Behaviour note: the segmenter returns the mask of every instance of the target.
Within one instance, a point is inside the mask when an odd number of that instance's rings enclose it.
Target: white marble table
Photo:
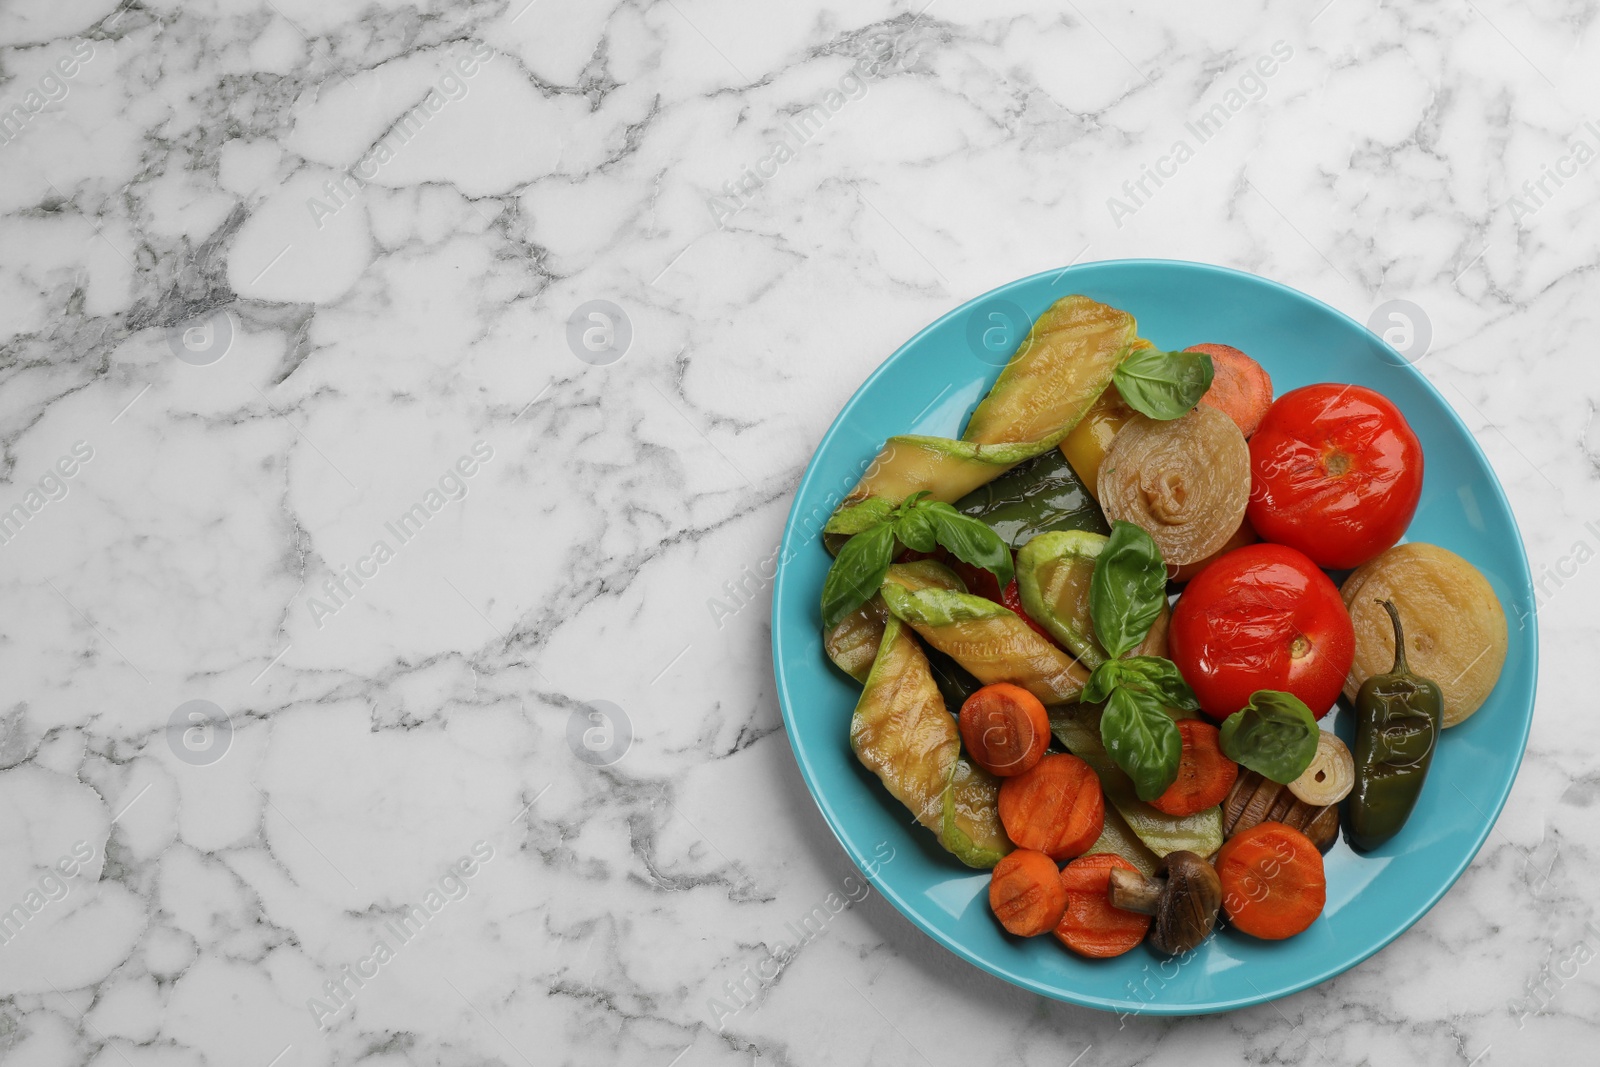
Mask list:
[[[1595,598],[1600,595],[1600,374],[1596,358],[1597,11],[1486,0],[1185,5],[906,3],[668,3],[15,0],[0,7],[0,769],[0,908],[17,906],[0,947],[0,1056],[7,1065],[618,1064],[1519,1064],[1583,1061],[1600,1039],[1600,943]],[[887,353],[935,316],[999,283],[1067,262],[1139,255],[1207,260],[1279,278],[1364,320],[1391,299],[1412,302],[1410,349],[1483,443],[1510,494],[1543,585],[1541,698],[1524,769],[1491,841],[1442,905],[1371,962],[1304,994],[1218,1018],[1119,1020],[1028,996],[948,956],[860,883],[805,792],[780,725],[768,654],[771,559],[798,473],[840,404]],[[743,974],[832,892],[849,904],[771,981]],[[756,994],[737,1014],[715,1007],[740,980]],[[594,700],[615,707],[611,736],[586,717]]]

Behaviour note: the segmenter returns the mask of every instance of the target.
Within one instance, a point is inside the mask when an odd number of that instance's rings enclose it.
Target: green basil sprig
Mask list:
[[[1190,711],[1199,711],[1198,700],[1174,663],[1166,658],[1150,656],[1138,656],[1106,661],[1093,671],[1083,691],[1082,700],[1091,703],[1106,701],[1114,690],[1122,688],[1147,694],[1157,699],[1161,706]]]
[[[1090,614],[1099,642],[1112,657],[1093,670],[1082,695],[1084,702],[1106,702],[1101,719],[1101,740],[1114,760],[1132,779],[1139,799],[1150,801],[1161,795],[1176,778],[1182,751],[1181,734],[1165,708],[1198,709],[1196,697],[1171,660],[1149,656],[1122,657],[1143,642],[1165,603],[1166,571],[1162,553],[1149,534],[1136,524],[1118,521],[1097,558],[1090,582]]]
[[[1288,784],[1301,776],[1315,757],[1320,729],[1313,714],[1301,700],[1286,692],[1262,690],[1253,694],[1243,709],[1229,716],[1220,729],[1220,743],[1223,753],[1230,759],[1280,784]]]
[[[1143,641],[1165,602],[1166,570],[1160,549],[1147,532],[1133,522],[1117,521],[1113,525],[1109,539],[1097,558],[1090,584],[1090,609],[1097,636],[1110,657],[1114,659],[1133,649]]]
[[[1147,801],[1158,798],[1175,780],[1182,753],[1182,739],[1174,721],[1154,694],[1117,685],[1111,690],[1101,718],[1102,741],[1113,759],[1132,779],[1138,798]]]
[[[1113,380],[1120,394],[1129,406],[1151,418],[1164,421],[1179,418],[1195,407],[1213,382],[1214,368],[1211,357],[1204,353],[1143,349],[1132,352],[1115,370]]]
[[[963,515],[948,503],[926,499],[930,495],[926,491],[913,494],[897,507],[876,497],[838,512],[825,528],[825,532],[854,535],[842,546],[824,582],[821,601],[824,628],[831,629],[880,589],[896,553],[896,542],[916,551],[929,553],[941,545],[962,562],[991,571],[1003,589],[1013,578],[1013,565],[1009,545],[980,520]]]

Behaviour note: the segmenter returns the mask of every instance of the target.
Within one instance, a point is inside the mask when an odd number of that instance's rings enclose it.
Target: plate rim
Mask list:
[[[1222,1013],[1278,1000],[1314,987],[1360,965],[1399,938],[1437,905],[1475,860],[1501,816],[1525,757],[1538,692],[1539,640],[1537,601],[1530,612],[1530,686],[1512,770],[1465,856],[1431,896],[1389,934],[1347,961],[1264,993],[1198,1004],[1151,1004],[1083,994],[1049,986],[983,958],[937,928],[924,923],[917,908],[881,880],[875,865],[866,861],[842,836],[836,812],[816,781],[809,762],[795,745],[788,676],[780,646],[782,608],[790,594],[786,574],[800,524],[799,502],[817,476],[817,457],[842,429],[866,390],[906,351],[941,326],[1000,293],[1050,275],[1054,282],[1091,269],[1114,265],[1123,267],[1182,268],[1237,277],[1272,288],[1292,299],[1308,303],[1371,333],[1366,326],[1324,301],[1278,281],[1240,269],[1196,261],[1145,257],[1089,261],[1013,279],[965,301],[928,323],[884,358],[852,392],[815,446],[793,494],[780,541],[770,621],[773,670],[785,735],[808,792],[835,840],[865,877],[918,931],[968,963],[1015,986],[1044,997],[1102,1011],[1155,1016],[1183,1016]],[[1372,335],[1396,355],[1395,365],[1427,390],[1459,429],[1489,473],[1494,495],[1510,518],[1523,587],[1532,588],[1532,575],[1519,522],[1497,471],[1470,428],[1433,382],[1380,336]]]

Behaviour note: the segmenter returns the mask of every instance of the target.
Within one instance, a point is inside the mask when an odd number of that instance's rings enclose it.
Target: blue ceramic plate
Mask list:
[[[821,442],[798,488],[786,527],[774,593],[772,654],[783,716],[800,770],[825,819],[851,858],[908,919],[949,950],[1002,979],[1045,996],[1110,1011],[1172,1015],[1225,1011],[1285,996],[1336,976],[1386,946],[1439,901],[1484,844],[1511,788],[1528,737],[1535,692],[1537,641],[1532,620],[1517,624],[1533,603],[1529,570],[1517,526],[1496,476],[1466,426],[1420,373],[1365,327],[1304,294],[1249,274],[1188,262],[1140,260],[1088,264],[1015,281],[949,313],[914,337],[880,366],[851,398]],[[1277,393],[1318,381],[1352,382],[1375,388],[1397,403],[1422,441],[1427,463],[1423,496],[1407,539],[1438,544],[1464,556],[1487,576],[1509,615],[1510,647],[1502,675],[1488,702],[1471,718],[1444,735],[1420,801],[1404,831],[1376,853],[1357,856],[1341,840],[1327,856],[1328,899],[1324,913],[1307,932],[1284,942],[1261,942],[1230,930],[1211,940],[1183,965],[1164,963],[1143,946],[1115,960],[1091,961],[1073,956],[1049,936],[1021,941],[1004,934],[986,907],[987,873],[969,870],[944,853],[856,761],[848,744],[848,723],[860,688],[828,663],[820,644],[819,594],[830,560],[816,533],[887,437],[905,432],[956,437],[1032,318],[1068,293],[1081,293],[1134,314],[1142,336],[1167,349],[1205,342],[1231,343],[1266,366]],[[1351,724],[1335,723],[1348,739]]]

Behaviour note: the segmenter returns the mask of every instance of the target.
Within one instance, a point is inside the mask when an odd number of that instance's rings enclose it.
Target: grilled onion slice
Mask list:
[[[1356,633],[1356,653],[1344,691],[1351,700],[1369,676],[1389,671],[1394,661],[1393,625],[1378,600],[1391,600],[1403,619],[1408,666],[1416,674],[1436,681],[1444,694],[1443,725],[1448,728],[1465,720],[1483,704],[1496,684],[1507,654],[1508,630],[1505,612],[1488,582],[1475,567],[1451,551],[1426,543],[1404,543],[1386,550],[1351,573],[1340,589]]]
[[[1168,565],[1175,568],[1199,561],[1218,551],[1240,529],[1250,494],[1249,454],[1245,439],[1230,417],[1203,403],[1181,418],[1164,422],[1137,415],[1117,433],[1098,475],[1099,498],[1108,519],[1130,521],[1144,528],[1159,546]]]

